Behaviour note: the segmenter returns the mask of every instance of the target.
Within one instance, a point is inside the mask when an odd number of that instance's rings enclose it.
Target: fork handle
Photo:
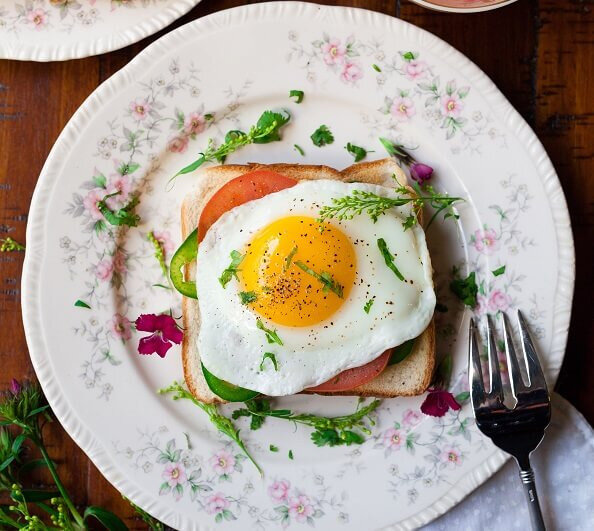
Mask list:
[[[527,497],[529,508],[529,512],[532,528],[533,531],[546,531],[540,507],[536,488],[534,472],[532,468],[528,465],[527,467],[520,467],[520,475]]]

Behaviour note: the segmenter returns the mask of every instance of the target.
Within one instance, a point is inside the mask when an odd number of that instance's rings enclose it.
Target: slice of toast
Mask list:
[[[407,178],[398,165],[390,158],[371,162],[355,164],[341,171],[325,166],[282,164],[263,165],[259,164],[215,166],[202,171],[198,178],[198,185],[183,201],[181,212],[182,235],[184,240],[196,227],[203,208],[215,192],[230,180],[248,172],[263,168],[269,169],[297,180],[333,179],[348,182],[358,182],[394,186],[394,178],[403,186],[407,185]],[[429,385],[435,365],[435,339],[434,320],[415,342],[413,352],[402,362],[389,366],[377,377],[365,384],[348,391],[318,394],[357,396],[388,398],[399,396],[411,396],[423,393]],[[182,347],[182,352],[184,375],[188,388],[198,400],[207,403],[223,403],[224,401],[211,392],[205,380],[201,369],[200,354],[197,350],[197,340],[201,322],[198,301],[183,296],[183,319],[185,331]],[[186,280],[195,279],[196,267],[195,263],[186,268]]]

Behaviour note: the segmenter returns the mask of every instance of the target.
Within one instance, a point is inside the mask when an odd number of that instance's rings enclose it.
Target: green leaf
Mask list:
[[[364,310],[366,314],[369,314],[371,308],[374,302],[374,301],[373,297],[366,302],[364,306]]]
[[[47,404],[45,405],[44,405],[34,409],[27,414],[26,418],[30,418],[48,409],[49,409],[50,406]]]
[[[106,178],[103,174],[99,174],[97,175],[92,177],[92,180],[96,187],[102,188],[106,188],[107,183]]]
[[[391,270],[392,270],[399,280],[404,281],[406,280],[394,263],[392,254],[390,252],[384,239],[380,237],[377,241],[378,247],[384,259],[386,266]]]
[[[275,343],[282,346],[283,342],[278,335],[276,330],[272,330],[265,327],[265,326],[259,317],[256,322],[257,328],[265,332],[268,343],[271,344]]]
[[[13,455],[18,456],[19,453],[22,446],[22,445],[26,439],[26,437],[24,434],[20,434],[14,439],[11,450],[13,454]]]
[[[137,226],[141,217],[133,212],[134,208],[139,204],[139,200],[138,196],[133,196],[129,203],[117,211],[112,211],[105,202],[109,198],[122,194],[118,191],[107,195],[101,200],[97,202],[97,207],[99,210],[110,224],[116,226],[126,226],[133,227]]]
[[[358,162],[364,159],[367,154],[367,150],[359,146],[353,144],[349,142],[344,148],[354,157],[354,162]]]
[[[328,144],[332,144],[334,141],[334,136],[326,125],[321,125],[310,137],[314,145],[321,147]]]
[[[299,104],[303,101],[304,97],[304,92],[301,90],[290,90],[289,95],[289,97],[294,97],[296,98],[295,103]]]
[[[127,175],[132,173],[136,171],[140,166],[140,164],[133,162],[127,163],[129,164],[124,163],[119,166],[117,170],[120,175]]]
[[[79,307],[89,309],[91,309],[91,306],[85,302],[79,299],[74,304],[75,307]]]
[[[83,517],[85,521],[89,518],[92,517],[96,519],[110,531],[128,531],[128,528],[120,518],[111,512],[100,507],[90,506],[84,511]]]
[[[288,454],[288,458],[292,460],[294,459],[293,451],[291,450],[289,450]]]
[[[406,53],[401,54],[403,59],[408,62],[412,61],[413,60],[417,57],[417,55],[410,51],[404,52]]]
[[[455,400],[460,404],[468,400],[470,396],[470,393],[467,391],[459,393],[455,396]]]
[[[492,274],[495,276],[499,276],[505,273],[506,267],[505,265],[502,266],[492,271]]]
[[[302,156],[306,155],[305,154],[304,150],[298,144],[294,144],[294,149]]]
[[[255,292],[253,291],[246,292],[242,290],[239,294],[241,302],[241,304],[246,305],[257,300],[257,296]]]
[[[11,455],[0,464],[0,472],[1,472],[10,466],[10,464],[14,461],[16,457],[15,455]]]
[[[238,267],[245,257],[235,250],[230,252],[231,262],[229,266],[224,270],[219,278],[220,283],[224,289],[234,276],[238,281],[237,272],[239,271]]]
[[[450,290],[467,306],[471,308],[475,307],[477,303],[478,284],[476,283],[475,272],[471,272],[467,278],[463,279],[456,275],[450,284]]]
[[[308,274],[312,276],[318,280],[323,286],[323,292],[331,291],[336,294],[339,298],[343,298],[343,286],[333,279],[331,275],[327,272],[322,271],[321,273],[318,273],[314,270],[301,261],[295,261],[295,265]]]
[[[265,134],[254,136],[254,143],[259,144],[269,143],[275,141],[281,141],[280,130],[285,124],[289,122],[291,115],[286,111],[282,113],[266,111],[260,116],[256,125],[256,130],[263,131],[271,130]]]
[[[262,360],[259,366],[261,372],[262,371],[264,370],[264,363],[266,359],[270,359],[274,367],[274,371],[278,371],[278,366],[275,354],[270,352],[266,352],[264,355]]]
[[[272,452],[278,452],[279,450],[280,449],[276,446],[272,444],[270,444],[269,449]]]
[[[411,339],[394,348],[389,360],[388,365],[393,365],[401,362],[405,359],[412,353],[415,341],[415,339]]]
[[[372,64],[372,67],[375,71],[379,73],[382,72],[381,68],[376,64]]]

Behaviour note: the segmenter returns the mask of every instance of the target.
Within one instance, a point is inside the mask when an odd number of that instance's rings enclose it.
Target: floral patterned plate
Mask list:
[[[477,67],[441,40],[400,20],[362,10],[286,2],[252,5],[221,12],[187,25],[158,40],[99,88],[82,105],[58,139],[41,174],[31,206],[23,284],[23,315],[33,364],[57,417],[107,478],[126,496],[172,527],[183,529],[247,529],[302,528],[306,524],[324,529],[410,529],[443,513],[496,471],[506,458],[474,428],[466,391],[466,333],[469,314],[449,292],[452,267],[475,272],[480,284],[478,316],[521,306],[529,316],[552,384],[563,359],[574,280],[573,244],[565,201],[555,173],[538,139],[491,82]],[[325,163],[341,169],[353,162],[344,146],[349,141],[373,151],[369,157],[383,158],[379,135],[415,148],[415,157],[435,167],[434,186],[465,198],[459,220],[434,223],[428,233],[441,312],[437,313],[438,354],[453,356],[453,372],[449,387],[464,407],[437,419],[420,414],[421,397],[384,400],[371,434],[361,446],[317,448],[309,439],[310,430],[272,419],[252,433],[243,418],[237,421],[250,449],[266,472],[263,479],[232,443],[218,435],[199,408],[155,393],[183,374],[178,350],[172,349],[165,359],[136,354],[139,335],[130,324],[140,314],[179,309],[179,297],[155,285],[164,281],[146,234],[154,230],[169,257],[180,241],[179,204],[197,177],[186,174],[168,191],[167,180],[205,148],[209,136],[220,141],[227,130],[249,127],[264,109],[287,108],[293,116],[280,142],[248,147],[230,156],[229,161]],[[123,202],[134,192],[142,194],[137,211],[142,220],[138,228],[114,230],[97,208],[97,200],[117,189]],[[302,412],[333,414],[352,412],[357,402],[354,398],[297,396],[280,400],[278,405]],[[336,136],[333,145],[316,148],[308,137],[322,123]],[[291,88],[305,91],[305,99],[299,106],[288,97]],[[304,149],[305,157],[292,147],[296,143]],[[90,309],[74,306],[80,298]]]
[[[41,61],[60,61],[96,55],[118,49],[136,42],[162,29],[183,15],[201,0],[3,0],[0,4],[0,59],[11,59]]]

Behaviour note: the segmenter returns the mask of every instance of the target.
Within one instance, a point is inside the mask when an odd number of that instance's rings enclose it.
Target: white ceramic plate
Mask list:
[[[136,42],[162,29],[183,15],[201,0],[3,0],[0,4],[0,59],[10,59],[40,61],[59,61],[87,57],[115,50]]]
[[[427,8],[439,11],[459,13],[474,13],[492,10],[509,5],[518,0],[410,0],[417,4]]]
[[[322,529],[411,529],[443,513],[498,469],[506,457],[475,431],[469,406],[438,419],[419,414],[422,397],[384,401],[378,412],[378,425],[362,447],[316,448],[309,440],[310,430],[272,420],[255,433],[241,422],[243,436],[267,474],[262,480],[233,444],[218,436],[199,409],[156,394],[157,389],[182,376],[178,348],[163,359],[136,355],[137,334],[128,326],[141,312],[157,312],[180,305],[178,297],[152,285],[163,280],[146,235],[149,230],[163,230],[168,254],[179,242],[179,204],[196,177],[181,177],[171,192],[164,191],[169,177],[196,157],[211,135],[219,140],[228,129],[247,128],[267,108],[287,108],[294,116],[280,143],[249,147],[231,156],[229,162],[321,162],[341,169],[353,161],[344,148],[347,140],[374,150],[371,157],[384,157],[377,139],[380,134],[416,147],[415,156],[436,168],[435,186],[465,197],[459,224],[439,221],[428,233],[439,301],[450,310],[436,314],[440,356],[450,353],[454,361],[450,389],[457,395],[466,388],[466,331],[468,315],[448,291],[452,265],[477,272],[482,287],[477,314],[520,307],[528,314],[552,384],[561,366],[567,333],[574,278],[573,244],[565,201],[556,174],[535,135],[487,77],[465,57],[429,33],[398,20],[369,11],[290,2],[258,4],[221,12],[184,26],[159,40],[96,90],[78,110],[57,141],[40,176],[31,206],[23,284],[23,315],[33,364],[54,411],[67,430],[105,475],[125,495],[170,526],[182,529],[212,529],[220,522],[233,529],[316,526]],[[112,231],[92,207],[105,182],[116,181],[143,194],[138,210],[143,224],[132,230]],[[300,412],[346,413],[354,410],[356,399],[299,396],[279,402]],[[323,122],[335,133],[335,144],[322,148],[314,147],[308,137]],[[192,136],[189,120],[211,112],[216,118],[205,130]],[[305,101],[299,106],[287,98],[290,89],[304,89]],[[91,311],[73,306],[78,298],[90,304]],[[292,148],[295,142],[305,148],[305,158]],[[505,265],[505,274],[494,276],[492,271]],[[279,453],[269,452],[270,443],[279,447]]]

